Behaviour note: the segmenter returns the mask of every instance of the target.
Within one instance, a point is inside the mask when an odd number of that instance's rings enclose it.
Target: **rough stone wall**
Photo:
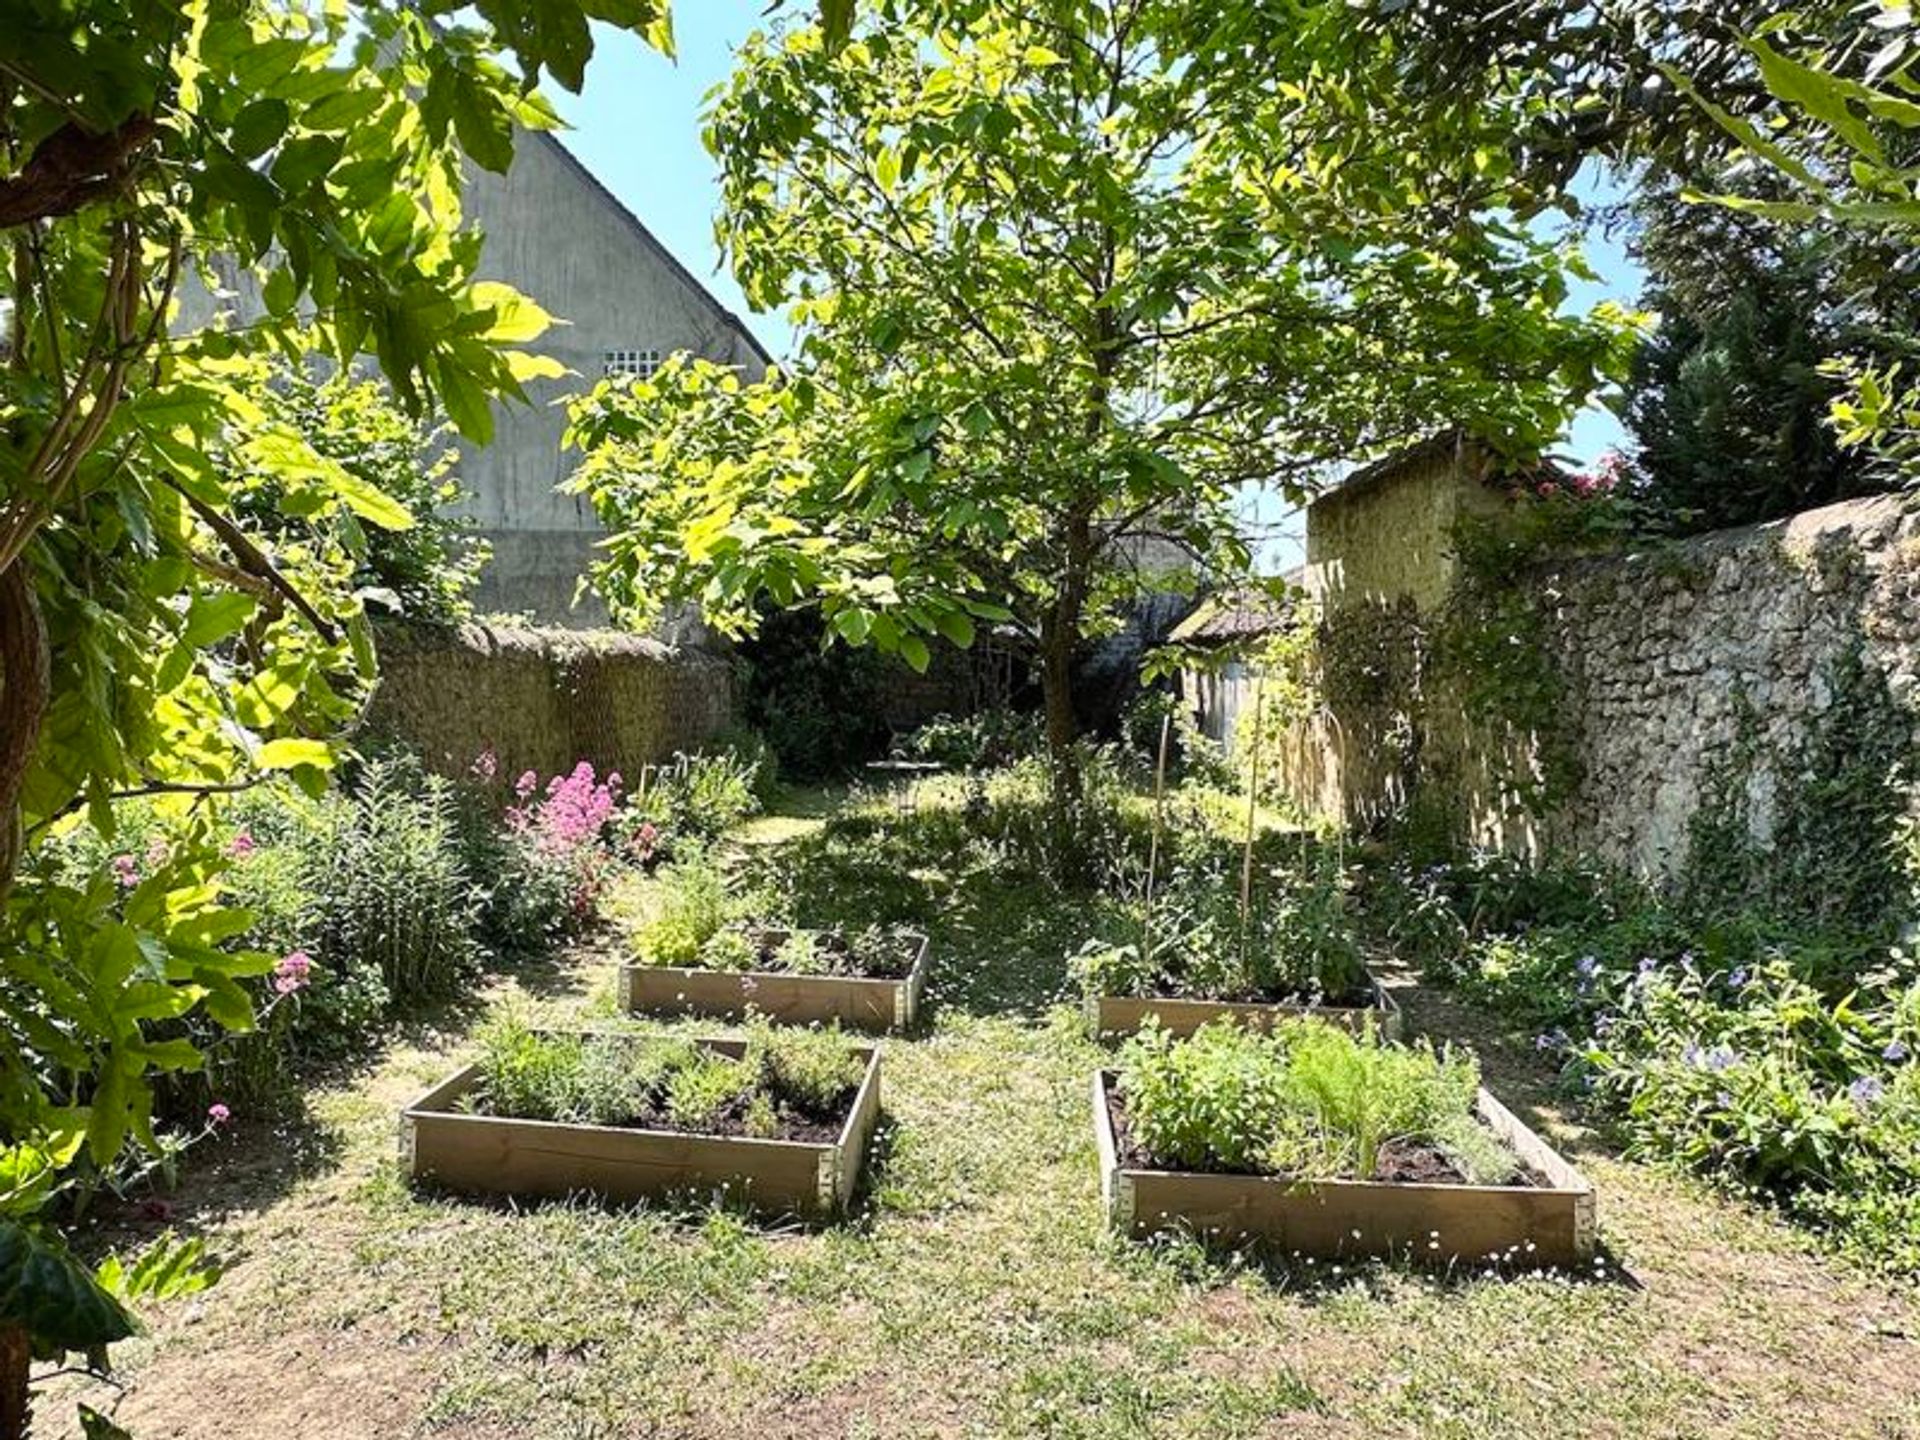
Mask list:
[[[503,774],[559,773],[585,758],[603,773],[611,769],[635,777],[644,766],[696,748],[730,723],[733,712],[731,663],[718,655],[622,633],[500,628],[471,624],[448,630],[382,627],[379,637],[381,679],[367,718],[368,733],[402,740],[419,750],[431,767],[458,775],[490,747]]]
[[[1857,654],[1866,675],[1884,681],[1889,700],[1911,714],[1920,686],[1920,522],[1891,497],[1845,502],[1779,522],[1713,534],[1660,549],[1582,560],[1546,577],[1543,591],[1552,606],[1548,648],[1567,684],[1568,718],[1582,773],[1575,793],[1549,817],[1545,834],[1553,847],[1600,855],[1647,875],[1672,877],[1687,856],[1690,821],[1706,797],[1716,769],[1735,765],[1753,840],[1768,844],[1778,794],[1794,781],[1792,759],[1818,731],[1834,702],[1835,669]]]

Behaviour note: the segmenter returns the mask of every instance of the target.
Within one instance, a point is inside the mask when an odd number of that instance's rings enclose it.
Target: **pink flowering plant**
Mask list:
[[[543,785],[535,771],[524,771],[513,787],[515,802],[505,813],[504,824],[526,867],[539,882],[563,895],[567,922],[577,926],[595,915],[599,901],[617,866],[610,825],[619,808],[623,780],[617,771],[600,778],[591,763],[582,759],[568,774],[551,776]]]

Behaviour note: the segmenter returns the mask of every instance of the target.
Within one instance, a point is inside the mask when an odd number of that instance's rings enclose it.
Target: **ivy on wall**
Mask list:
[[[1760,715],[1742,694],[1738,735],[1709,772],[1689,827],[1688,850],[1676,888],[1691,908],[1706,916],[1754,905],[1776,916],[1863,934],[1891,935],[1910,911],[1912,883],[1901,837],[1906,836],[1913,718],[1891,695],[1884,677],[1867,663],[1861,642],[1842,651],[1823,673],[1830,697],[1817,723],[1782,753],[1771,752],[1764,742]],[[1755,776],[1769,782],[1756,790]]]

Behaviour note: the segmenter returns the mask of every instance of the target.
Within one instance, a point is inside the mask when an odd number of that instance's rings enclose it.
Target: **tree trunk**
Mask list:
[[[27,558],[23,556],[0,572],[0,901],[7,895],[24,849],[20,798],[27,771],[35,755],[49,698],[49,658],[46,635]]]
[[[1057,878],[1063,883],[1077,883],[1087,879],[1090,861],[1085,832],[1084,781],[1077,746],[1079,731],[1073,693],[1073,665],[1090,579],[1093,554],[1091,508],[1077,507],[1065,521],[1064,545],[1065,564],[1060,589],[1042,624],[1042,683],[1052,800],[1061,848]]]
[[[31,1342],[28,1333],[20,1326],[0,1326],[0,1440],[27,1440],[31,1419]]]

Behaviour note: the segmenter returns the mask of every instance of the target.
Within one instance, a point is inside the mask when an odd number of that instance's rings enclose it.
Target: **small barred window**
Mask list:
[[[661,351],[650,349],[622,349],[604,352],[604,373],[607,377],[622,376],[650,379],[662,366],[663,358]]]

